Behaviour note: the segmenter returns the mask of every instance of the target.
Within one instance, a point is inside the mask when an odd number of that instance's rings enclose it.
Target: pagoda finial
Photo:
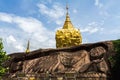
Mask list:
[[[66,3],[66,8],[67,14],[68,16],[68,12],[69,6],[68,8],[68,3]]]
[[[69,16],[68,11],[69,8],[67,2],[66,4],[66,17],[63,27],[63,29],[70,29],[75,27],[73,26]]]
[[[29,53],[30,51],[29,47],[30,49],[30,41],[28,40],[26,51],[26,53]]]

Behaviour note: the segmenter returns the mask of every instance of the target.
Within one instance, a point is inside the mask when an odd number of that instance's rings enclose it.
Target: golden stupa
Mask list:
[[[28,53],[30,52],[29,46],[30,48],[30,43],[28,39],[27,47],[25,52]]]
[[[65,21],[62,29],[57,30],[56,35],[56,46],[57,48],[68,47],[79,45],[82,43],[82,37],[79,29],[74,28],[73,24],[71,22],[68,12],[68,6],[66,6],[67,13],[66,14],[66,20]]]

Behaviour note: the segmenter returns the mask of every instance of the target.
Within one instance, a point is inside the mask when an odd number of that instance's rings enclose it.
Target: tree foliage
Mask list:
[[[115,52],[116,50],[116,55],[111,57],[110,61],[112,62],[112,74],[113,80],[119,80],[120,68],[120,39],[113,41],[114,47]]]
[[[3,47],[4,49],[1,37],[0,40],[0,76],[1,76],[5,73],[7,69],[3,67],[2,63],[8,59],[8,55],[7,57],[5,50],[4,52]]]

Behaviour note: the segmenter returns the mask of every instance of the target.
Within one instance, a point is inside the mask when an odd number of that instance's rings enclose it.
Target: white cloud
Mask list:
[[[18,24],[18,26],[26,32],[33,33],[31,32],[36,32],[37,30],[42,29],[43,30],[44,29],[42,23],[36,19],[32,18],[28,18],[18,17],[14,17],[14,23]]]
[[[0,13],[0,21],[7,22],[8,23],[17,24],[19,28],[20,28],[26,32],[27,32],[31,33],[36,31],[40,29],[44,30],[45,29],[42,24],[41,22],[34,18],[29,17],[27,18],[17,16],[5,13]]]
[[[63,16],[64,14],[64,9],[59,6],[60,5],[55,4],[51,7],[53,8],[50,8],[43,4],[38,4],[39,9],[40,13],[47,15],[49,17],[57,19]]]
[[[24,51],[25,47],[23,45],[17,41],[13,35],[9,35],[6,39],[6,41],[7,45],[8,43],[7,48],[10,48],[6,51],[10,52],[15,51],[16,52],[20,51]]]
[[[55,47],[55,43],[52,41],[56,41],[53,39],[55,39],[54,37],[54,33],[46,28],[46,27],[43,26],[42,22],[34,18],[30,17],[22,17],[11,14],[4,13],[0,13],[0,22],[5,22],[11,24],[9,25],[14,25],[14,27],[3,27],[5,26],[1,27],[0,31],[1,29],[0,36],[1,36],[5,39],[3,40],[7,40],[5,42],[5,48],[8,53],[22,51],[24,51],[26,47],[27,40],[30,39],[31,45],[31,50],[36,50],[34,49],[42,48]],[[3,18],[6,18],[6,20],[3,20]],[[16,27],[15,29],[13,28]]]
[[[101,10],[99,13],[99,14],[107,17],[107,16],[111,16],[110,15],[106,10]]]
[[[16,42],[16,39],[11,35],[6,39],[8,39],[8,43],[15,42]]]
[[[81,29],[81,33],[82,32],[94,33],[100,30],[99,29],[98,27],[85,27],[87,28]]]
[[[73,13],[77,13],[77,10],[75,9],[74,8]]]
[[[99,24],[95,22],[92,22],[88,24],[87,27],[83,28],[80,29],[81,32],[86,32],[91,34],[94,33],[98,32],[103,30],[104,29],[100,26],[104,23]]]
[[[56,3],[54,3],[52,7],[48,7],[47,5],[43,4],[41,4],[41,3],[37,5],[39,9],[39,12],[45,16],[47,16],[48,19],[52,21],[56,22],[57,25],[61,25],[62,23],[61,22],[62,20],[61,19],[64,15],[65,11],[66,10],[62,8],[60,4]]]
[[[57,19],[56,24],[59,25],[63,24],[63,21],[62,20],[58,20]]]
[[[118,35],[119,37],[120,33],[120,26],[116,26],[116,28],[112,27],[114,28],[104,29],[104,32],[100,33],[102,34],[105,35],[103,34],[108,35],[113,35],[117,36]]]
[[[99,8],[102,8],[103,6],[103,4],[99,2],[101,1],[99,0],[95,0],[95,4],[93,4]]]
[[[99,9],[99,14],[106,17],[109,16],[110,16],[110,15],[107,10],[107,8],[108,6],[100,2],[102,0],[93,0],[95,1],[94,5]]]
[[[12,23],[12,19],[13,20],[11,15],[7,15],[6,13],[0,13],[0,21],[11,23]]]

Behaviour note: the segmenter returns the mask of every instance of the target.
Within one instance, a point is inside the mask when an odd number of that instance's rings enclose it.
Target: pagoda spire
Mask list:
[[[73,25],[70,19],[69,15],[68,11],[69,13],[69,8],[67,4],[66,5],[66,18],[62,29],[57,30],[55,40],[56,38],[56,47],[59,48],[68,47],[80,45],[82,42],[82,37],[80,32],[78,28],[77,30]]]
[[[69,8],[67,3],[66,5],[66,17],[63,27],[63,29],[69,29],[74,28],[72,23],[71,22],[68,11],[69,11]]]
[[[25,52],[28,53],[30,52],[30,48],[29,50],[30,46],[30,41],[28,39],[27,47]]]
[[[66,5],[66,12],[67,10],[66,14],[68,15],[68,10],[69,8],[67,3]]]

